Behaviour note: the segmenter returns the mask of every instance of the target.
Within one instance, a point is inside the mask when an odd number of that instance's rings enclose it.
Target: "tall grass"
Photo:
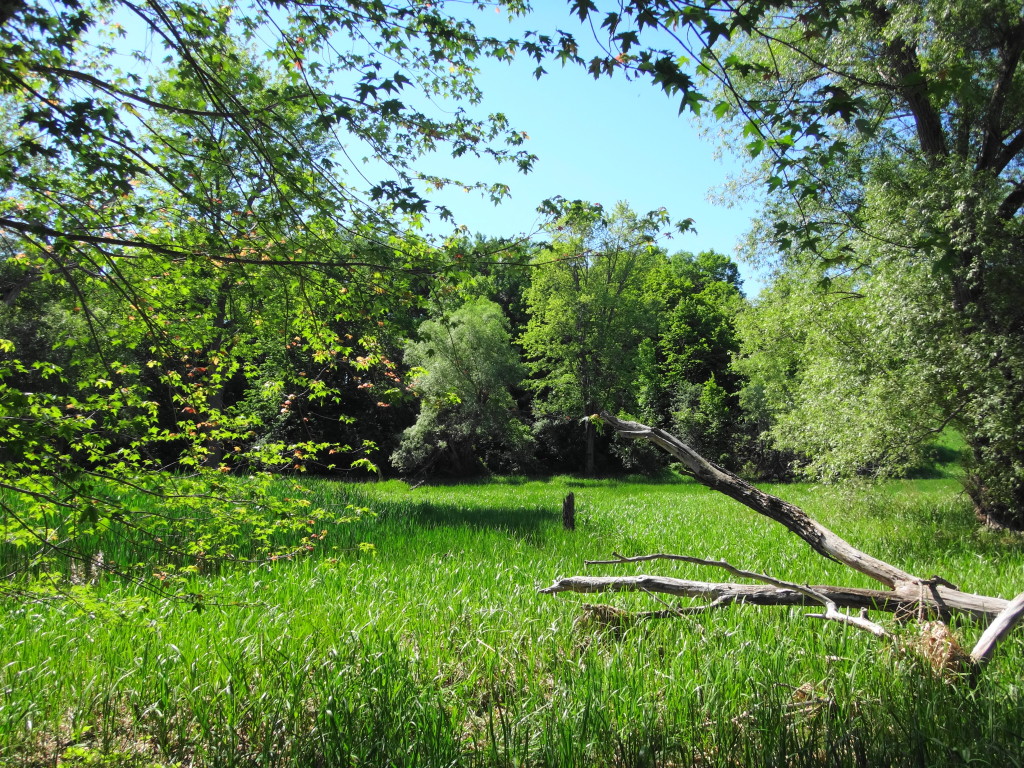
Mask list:
[[[557,576],[583,572],[583,559],[664,551],[715,557],[794,581],[867,585],[863,578],[813,554],[793,536],[733,503],[686,482],[584,481],[560,477],[549,481],[512,480],[410,489],[396,482],[354,486],[310,481],[307,498],[323,507],[367,506],[376,516],[332,527],[313,555],[195,576],[189,588],[205,596],[206,610],[156,600],[123,585],[100,583],[106,607],[67,601],[6,605],[0,636],[0,762],[7,765],[414,766],[733,766],[1022,765],[1024,698],[1020,690],[1024,642],[1012,637],[976,688],[934,675],[915,660],[851,629],[802,617],[802,611],[736,606],[687,618],[604,624],[585,617],[580,602],[607,602],[630,611],[663,607],[644,594],[545,597],[536,591]],[[966,589],[1009,597],[1024,588],[1024,543],[1018,538],[979,531],[949,480],[892,483],[874,490],[789,486],[777,490],[858,546],[921,575],[939,573]],[[690,578],[719,579],[695,566],[650,563],[614,569],[616,573],[658,572]],[[562,531],[559,504],[568,490],[577,494],[577,531]],[[979,628],[959,627],[969,643]]]

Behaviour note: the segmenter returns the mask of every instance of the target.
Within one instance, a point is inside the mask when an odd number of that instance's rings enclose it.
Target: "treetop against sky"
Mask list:
[[[714,250],[732,255],[749,225],[759,190],[743,186],[750,199],[724,188],[730,178],[742,176],[742,164],[733,154],[717,152],[715,136],[705,134],[691,114],[679,114],[678,104],[645,81],[627,80],[624,76],[596,79],[580,67],[546,63],[547,74],[535,78],[536,63],[522,58],[509,63],[483,59],[479,80],[486,108],[506,113],[512,124],[528,133],[527,148],[539,157],[528,175],[469,158],[450,161],[438,155],[424,160],[425,166],[448,169],[454,175],[497,179],[509,185],[512,194],[496,208],[486,199],[454,189],[434,194],[454,211],[459,222],[488,235],[500,236],[536,230],[541,220],[536,208],[542,200],[557,196],[598,202],[608,207],[623,199],[639,212],[665,207],[673,218],[694,218],[694,230],[663,243],[669,250]],[[486,9],[471,16],[481,32],[498,37],[514,37],[528,30],[568,30],[583,44],[594,45],[593,33],[568,12],[567,3],[540,3],[529,15],[512,20]],[[748,292],[756,286],[756,272],[741,264]]]
[[[516,164],[497,164],[490,155],[467,152],[455,158],[443,150],[420,157],[414,170],[429,176],[508,186],[508,193],[497,206],[487,190],[455,185],[421,188],[430,201],[451,210],[456,225],[493,237],[537,234],[545,217],[536,210],[543,200],[557,197],[590,200],[609,207],[623,199],[638,211],[666,208],[672,217],[695,219],[693,229],[662,244],[670,250],[714,250],[731,254],[748,227],[755,203],[723,188],[729,178],[742,174],[736,157],[716,152],[715,139],[704,135],[691,114],[680,115],[675,102],[645,82],[619,77],[596,79],[582,68],[545,62],[546,75],[535,77],[536,61],[521,55],[508,62],[482,55],[473,59],[481,101],[472,110],[479,115],[499,113],[506,116],[511,127],[524,135],[522,150],[538,156],[526,174]],[[550,34],[562,29],[572,32],[583,46],[596,46],[595,33],[571,14],[567,3],[544,3],[522,16],[510,18],[506,8],[489,2],[481,8],[469,3],[448,9],[472,22],[479,35],[501,39],[523,38],[529,30]],[[95,33],[114,31],[110,62],[129,75],[146,79],[159,75],[165,46],[137,15],[122,7]],[[347,140],[339,166],[348,166],[355,185],[389,171],[362,146]],[[405,87],[392,96],[430,115],[432,110],[450,114],[459,107],[454,101]],[[280,45],[274,25],[255,31],[248,44],[256,58],[271,55]],[[342,92],[359,82],[354,70],[341,69],[331,74],[332,85]],[[436,216],[427,223],[427,233],[446,236],[454,223]],[[320,62],[355,50],[351,47],[321,52]],[[756,286],[755,271],[743,267],[748,292]],[[267,13],[284,23],[284,9],[270,9]],[[743,192],[754,198],[756,190],[747,185]]]

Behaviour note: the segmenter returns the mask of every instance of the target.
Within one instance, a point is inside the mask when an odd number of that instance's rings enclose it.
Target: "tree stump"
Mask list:
[[[563,501],[562,510],[562,516],[563,526],[565,530],[571,531],[575,531],[575,500],[574,493],[570,492]]]

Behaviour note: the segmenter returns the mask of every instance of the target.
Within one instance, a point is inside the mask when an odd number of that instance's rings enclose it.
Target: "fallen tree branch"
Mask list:
[[[824,592],[808,585],[801,585],[756,572],[741,569],[723,560],[709,560],[690,556],[666,554],[662,553],[632,557],[626,557],[618,553],[612,553],[616,560],[604,561],[585,561],[587,565],[606,564],[621,564],[659,559],[675,560],[700,565],[720,568],[740,578],[747,578],[767,584],[781,590],[788,590],[804,596],[810,600],[823,606],[827,610],[822,614],[807,614],[808,617],[825,619],[847,624],[867,631],[879,637],[888,637],[889,633],[880,625],[862,616],[857,617],[842,613],[838,609],[837,603]]]
[[[807,606],[815,604],[805,596],[791,590],[764,585],[696,581],[649,575],[612,577],[592,576],[576,576],[559,578],[550,586],[539,591],[543,594],[570,592],[589,594],[608,592],[648,592],[695,599],[728,601],[760,606]],[[918,595],[898,594],[890,591],[823,585],[812,585],[812,589],[827,596],[840,607],[873,610],[910,615],[917,615],[923,605]],[[924,608],[930,612],[945,612],[965,614],[979,620],[993,620],[1007,607],[1008,601],[993,596],[950,603],[936,603],[929,593],[925,593]]]
[[[739,602],[751,605],[780,606],[808,606],[816,602],[792,590],[757,584],[734,584],[730,582],[698,582],[651,575],[636,575],[632,577],[590,577],[586,574],[559,579],[551,586],[541,590],[541,594],[552,595],[564,592],[595,594],[601,592],[645,592],[704,600]],[[908,597],[885,591],[812,584],[811,589],[828,597],[842,608],[861,608],[897,613],[917,614],[921,607],[921,601],[916,596]],[[991,620],[1007,607],[1007,601],[996,597],[989,597],[980,605],[973,604],[955,612],[966,613],[980,620]],[[924,606],[937,612],[941,607],[948,609],[948,604],[940,606],[928,600]]]
[[[964,592],[941,576],[921,578],[857,549],[792,504],[755,488],[734,474],[704,459],[689,446],[665,431],[603,413],[598,418],[629,439],[645,439],[661,447],[681,462],[686,473],[702,484],[787,527],[819,554],[881,582],[888,590],[802,585],[738,568],[725,561],[661,553],[627,558],[615,552],[613,560],[587,561],[587,565],[633,563],[654,560],[672,560],[721,568],[739,577],[755,580],[761,584],[713,583],[644,575],[619,577],[576,576],[558,579],[540,593],[637,591],[708,600],[716,608],[736,602],[768,606],[824,606],[825,612],[806,615],[840,622],[868,631],[879,637],[891,637],[884,627],[866,618],[866,610],[879,610],[905,616],[916,616],[923,621],[926,615],[937,614],[942,620],[955,613],[991,623],[968,659],[977,671],[991,656],[995,647],[1024,617],[1024,593],[1013,600]],[[861,617],[843,613],[840,608],[861,609]],[[688,609],[674,609],[679,614]]]
[[[979,639],[970,655],[973,662],[977,667],[984,666],[990,659],[997,644],[1003,640],[1024,617],[1024,593],[1022,593],[1007,604],[1005,608],[988,627]]]
[[[939,575],[920,580],[912,589],[903,589],[898,591],[861,589],[835,586],[815,586],[810,589],[843,607],[880,610],[888,612],[903,613],[966,614],[976,619],[994,619],[1008,608],[1008,600],[962,592]],[[671,560],[721,568],[741,578],[747,578],[773,585],[784,592],[788,589],[799,591],[800,587],[793,583],[776,580],[758,573],[742,570],[722,560],[711,560],[690,556],[660,553],[630,557],[625,557],[618,553],[613,553],[614,560],[584,560],[585,565],[600,565],[662,560]],[[674,579],[665,579],[674,590],[681,584],[702,585],[706,582],[686,582]],[[762,605],[805,605],[808,603],[778,602],[758,602]],[[935,587],[947,587],[940,596]],[[729,584],[720,584],[715,586],[741,586]]]
[[[708,461],[679,439],[663,430],[631,421],[621,420],[604,411],[598,418],[624,436],[633,439],[646,439],[665,450],[681,462],[686,472],[700,483],[733,498],[756,512],[778,522],[797,535],[822,556],[841,563],[880,582],[901,596],[932,608],[944,617],[952,613],[964,613],[980,617],[993,618],[1006,607],[1006,601],[960,591],[948,581],[937,576],[921,578],[859,550],[809,516],[798,507],[751,485],[734,474]]]
[[[705,459],[680,440],[667,432],[635,422],[621,420],[604,411],[599,418],[625,437],[632,439],[645,439],[661,447],[681,462],[687,473],[704,485],[722,493],[782,525],[805,541],[822,556],[844,564],[892,588],[902,584],[919,584],[922,579],[859,550],[810,517],[798,507],[753,486],[732,473]]]

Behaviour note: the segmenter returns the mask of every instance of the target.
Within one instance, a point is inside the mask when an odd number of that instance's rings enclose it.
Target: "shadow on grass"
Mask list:
[[[912,469],[906,476],[910,479],[924,479],[957,478],[962,476],[963,472],[964,462],[969,458],[970,452],[962,436],[955,429],[947,428],[928,445],[924,447],[921,464],[917,467]]]
[[[666,470],[653,474],[632,474],[610,475],[595,478],[575,477],[552,478],[556,480],[561,479],[568,486],[584,487],[591,486],[614,487],[622,485],[647,485],[652,486],[675,485],[699,485],[694,479],[670,470]]]
[[[921,465],[909,471],[906,475],[907,479],[931,479],[958,478],[963,475],[964,450],[955,447],[942,445],[933,445],[926,449],[924,461]]]
[[[393,518],[397,514],[425,526],[435,527],[446,526],[466,526],[499,530],[522,536],[535,536],[541,529],[561,518],[561,510],[521,507],[517,508],[473,507],[458,507],[451,505],[424,502],[402,504],[401,508],[390,510],[384,519]]]
[[[373,519],[365,522],[374,527],[382,525],[403,525],[419,527],[426,529],[449,527],[500,531],[515,537],[539,542],[543,537],[540,532],[561,520],[561,509],[554,507],[528,506],[502,507],[470,502],[464,504],[405,498],[389,498],[371,494],[362,494],[349,488],[347,502],[372,509],[375,513]]]
[[[697,483],[691,478],[669,470],[665,470],[656,474],[627,474],[601,475],[593,477],[568,474],[544,475],[518,475],[455,479],[432,479],[416,487],[433,488],[468,486],[510,486],[514,487],[537,484],[542,485],[561,485],[567,488],[598,487],[614,487],[622,485],[689,485]]]

